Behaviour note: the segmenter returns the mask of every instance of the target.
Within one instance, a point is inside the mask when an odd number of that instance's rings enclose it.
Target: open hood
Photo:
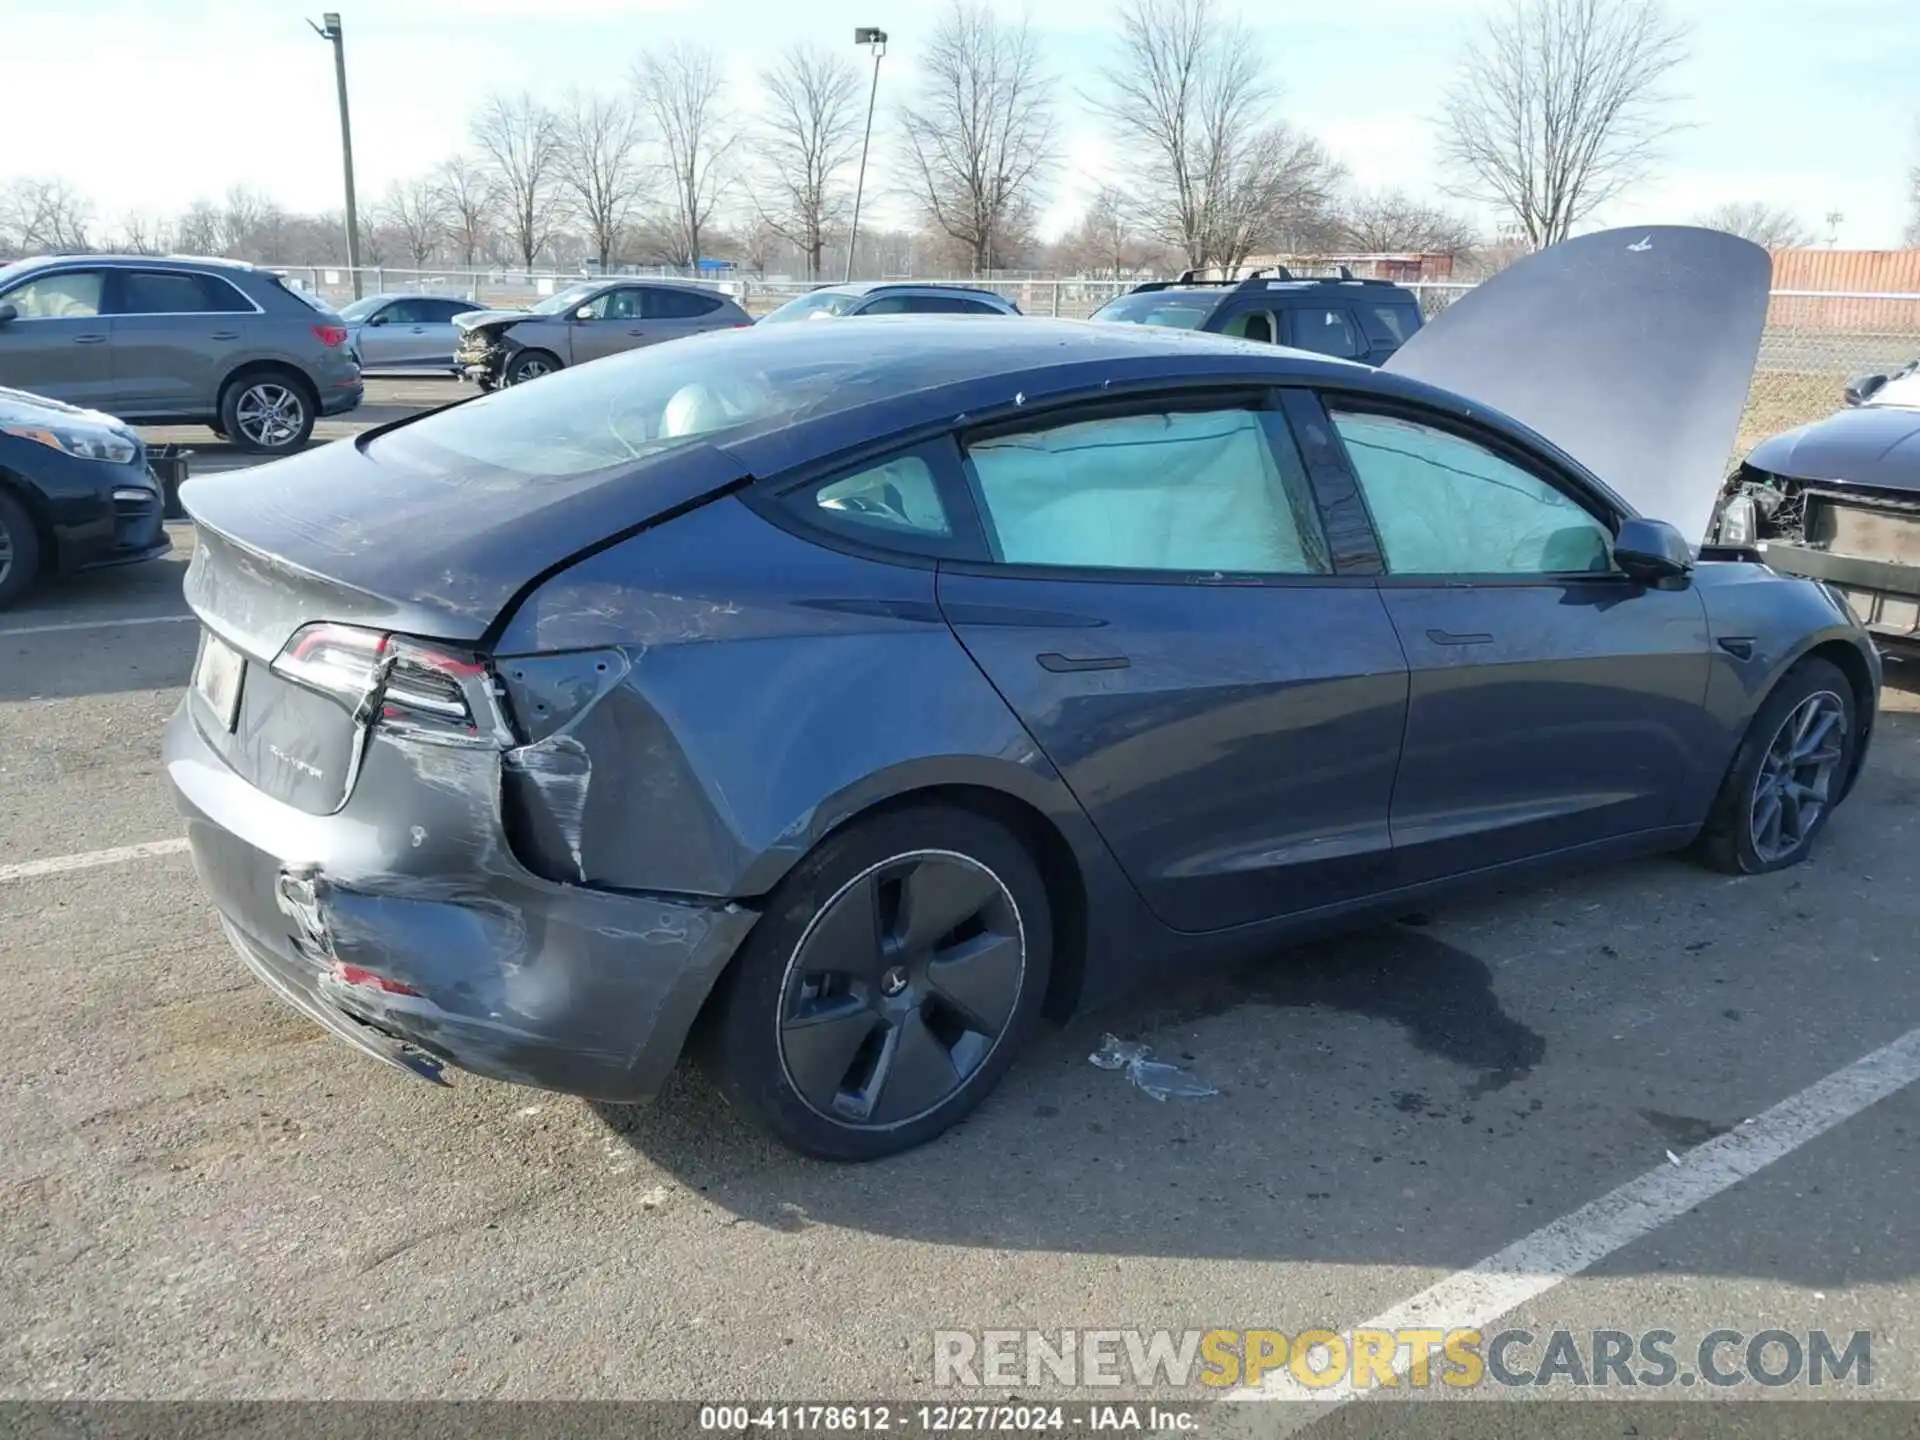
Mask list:
[[[1468,292],[1410,339],[1383,367],[1490,406],[1529,426],[1585,465],[1642,514],[1672,522],[1696,545],[1703,539],[1735,440],[1766,317],[1772,265],[1765,249],[1731,235],[1703,228],[1658,226],[1605,231],[1564,242],[1528,257]]]

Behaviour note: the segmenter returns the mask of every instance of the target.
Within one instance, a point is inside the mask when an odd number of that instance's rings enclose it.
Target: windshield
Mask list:
[[[863,296],[833,291],[816,291],[793,299],[762,317],[759,323],[776,323],[798,320],[807,320],[847,315]]]
[[[385,297],[373,296],[357,300],[341,308],[339,313],[342,318],[351,321],[362,321],[385,302]]]
[[[567,313],[585,303],[597,293],[600,287],[594,284],[579,284],[563,290],[531,307],[531,313],[546,316],[555,316]]]
[[[1143,324],[1194,330],[1201,326],[1219,303],[1219,295],[1184,292],[1144,292],[1119,297],[1101,308],[1091,318],[1095,320]]]
[[[743,363],[738,343],[745,331],[688,338],[674,344],[633,351],[490,394],[423,417],[365,442],[368,456],[445,474],[504,474],[516,480],[566,479],[637,462],[693,440],[785,422],[830,398],[840,402],[864,386],[892,387],[898,380],[855,349],[824,357],[808,346],[752,351],[753,362]]]
[[[1894,375],[1872,396],[1864,403],[1869,406],[1881,406],[1920,409],[1920,365],[1916,365]]]

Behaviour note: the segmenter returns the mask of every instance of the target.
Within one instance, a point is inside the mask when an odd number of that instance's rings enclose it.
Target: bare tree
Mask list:
[[[204,199],[196,199],[180,216],[175,227],[177,247],[184,253],[198,255],[213,255],[220,249],[221,227],[219,213],[211,203]]]
[[[575,93],[571,94],[559,122],[558,177],[569,199],[569,209],[585,230],[587,243],[603,269],[611,262],[647,182],[640,152],[641,126],[638,108],[624,97]]]
[[[844,172],[857,160],[861,138],[860,78],[853,65],[841,55],[813,45],[797,45],[786,50],[761,76],[766,102],[756,137],[762,171],[754,186],[754,206],[764,223],[803,253],[808,279],[820,277],[827,238],[841,226],[851,202]]]
[[[720,59],[710,47],[682,41],[643,54],[635,65],[634,82],[639,104],[655,132],[672,188],[665,228],[674,240],[675,262],[696,269],[702,256],[702,236],[728,186],[730,154],[737,136],[725,107],[724,80]]]
[[[21,253],[70,253],[89,250],[89,231],[93,218],[93,204],[61,178],[19,178],[0,189],[0,249],[9,247]]]
[[[1292,130],[1274,116],[1278,93],[1255,39],[1243,24],[1218,17],[1211,0],[1125,0],[1119,9],[1119,51],[1101,73],[1105,88],[1092,103],[1140,159],[1146,224],[1194,267],[1237,267],[1255,249],[1328,232],[1328,211],[1341,171],[1316,140]]]
[[[1903,238],[1905,245],[1920,249],[1920,163],[1910,169],[1908,178],[1910,217]]]
[[[487,97],[472,122],[473,138],[488,161],[501,199],[511,237],[526,268],[530,271],[550,238],[555,220],[554,191],[560,145],[557,120],[551,111],[525,92],[513,98],[497,92]]]
[[[1052,78],[1045,72],[1028,23],[1001,24],[982,0],[956,0],[928,42],[918,94],[901,115],[912,195],[934,227],[966,248],[974,274],[991,269],[1005,253],[1011,217],[1024,207],[1031,211],[1033,193],[1051,170],[1058,152]]]
[[[447,216],[447,239],[463,268],[474,269],[494,230],[500,198],[494,179],[486,170],[463,155],[455,155],[439,165],[432,174]]]
[[[1063,258],[1083,273],[1090,272],[1117,281],[1145,266],[1154,258],[1155,244],[1142,231],[1139,205],[1130,195],[1115,186],[1104,186],[1095,194],[1078,224],[1063,238]]]
[[[165,219],[130,210],[122,217],[116,247],[127,253],[141,255],[163,255],[173,248],[172,227]]]
[[[1467,48],[1458,76],[1447,93],[1440,128],[1440,154],[1458,176],[1460,193],[1498,208],[1513,218],[1526,241],[1536,249],[1565,239],[1577,223],[1646,174],[1658,158],[1662,142],[1675,130],[1666,81],[1686,54],[1686,30],[1668,19],[1660,0],[1508,0]]]
[[[1378,254],[1407,253],[1457,255],[1474,249],[1478,243],[1474,228],[1463,216],[1415,199],[1398,189],[1357,194],[1341,208],[1340,219],[1343,243],[1358,252]]]
[[[1727,202],[1704,212],[1696,220],[1697,224],[1739,236],[1770,250],[1807,247],[1814,243],[1814,234],[1798,216],[1788,209],[1759,202]]]
[[[389,232],[395,244],[416,269],[425,268],[447,235],[449,215],[444,195],[434,179],[423,176],[392,183],[373,213],[375,227]]]

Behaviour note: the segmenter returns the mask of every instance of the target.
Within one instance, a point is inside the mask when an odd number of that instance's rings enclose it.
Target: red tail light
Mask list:
[[[445,652],[411,639],[338,624],[315,623],[296,632],[271,667],[278,675],[334,697],[353,713],[357,722],[377,721],[378,725],[446,743],[497,743],[509,734],[492,694],[492,679],[484,663],[475,657]]]
[[[344,344],[348,337],[348,328],[341,326],[315,323],[311,328],[314,334],[325,347],[333,348]]]

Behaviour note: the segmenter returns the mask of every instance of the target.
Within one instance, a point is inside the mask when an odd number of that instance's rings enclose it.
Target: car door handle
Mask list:
[[[108,338],[107,334],[85,334],[74,337],[74,344],[89,344],[104,343]]]
[[[412,334],[421,335],[426,333],[424,326],[415,326],[412,330]]]
[[[1426,632],[1427,638],[1433,643],[1443,645],[1471,645],[1492,643],[1494,636],[1486,633],[1459,633],[1433,628],[1429,628]]]
[[[1123,655],[1115,655],[1074,658],[1054,652],[1046,652],[1036,655],[1037,662],[1050,672],[1061,673],[1125,669],[1130,667],[1130,658]]]
[[[240,339],[239,332],[228,330],[212,332],[210,338],[221,341],[228,341]]]
[[[642,329],[636,328],[634,329],[630,329],[627,333],[631,336],[640,337],[645,333]]]

